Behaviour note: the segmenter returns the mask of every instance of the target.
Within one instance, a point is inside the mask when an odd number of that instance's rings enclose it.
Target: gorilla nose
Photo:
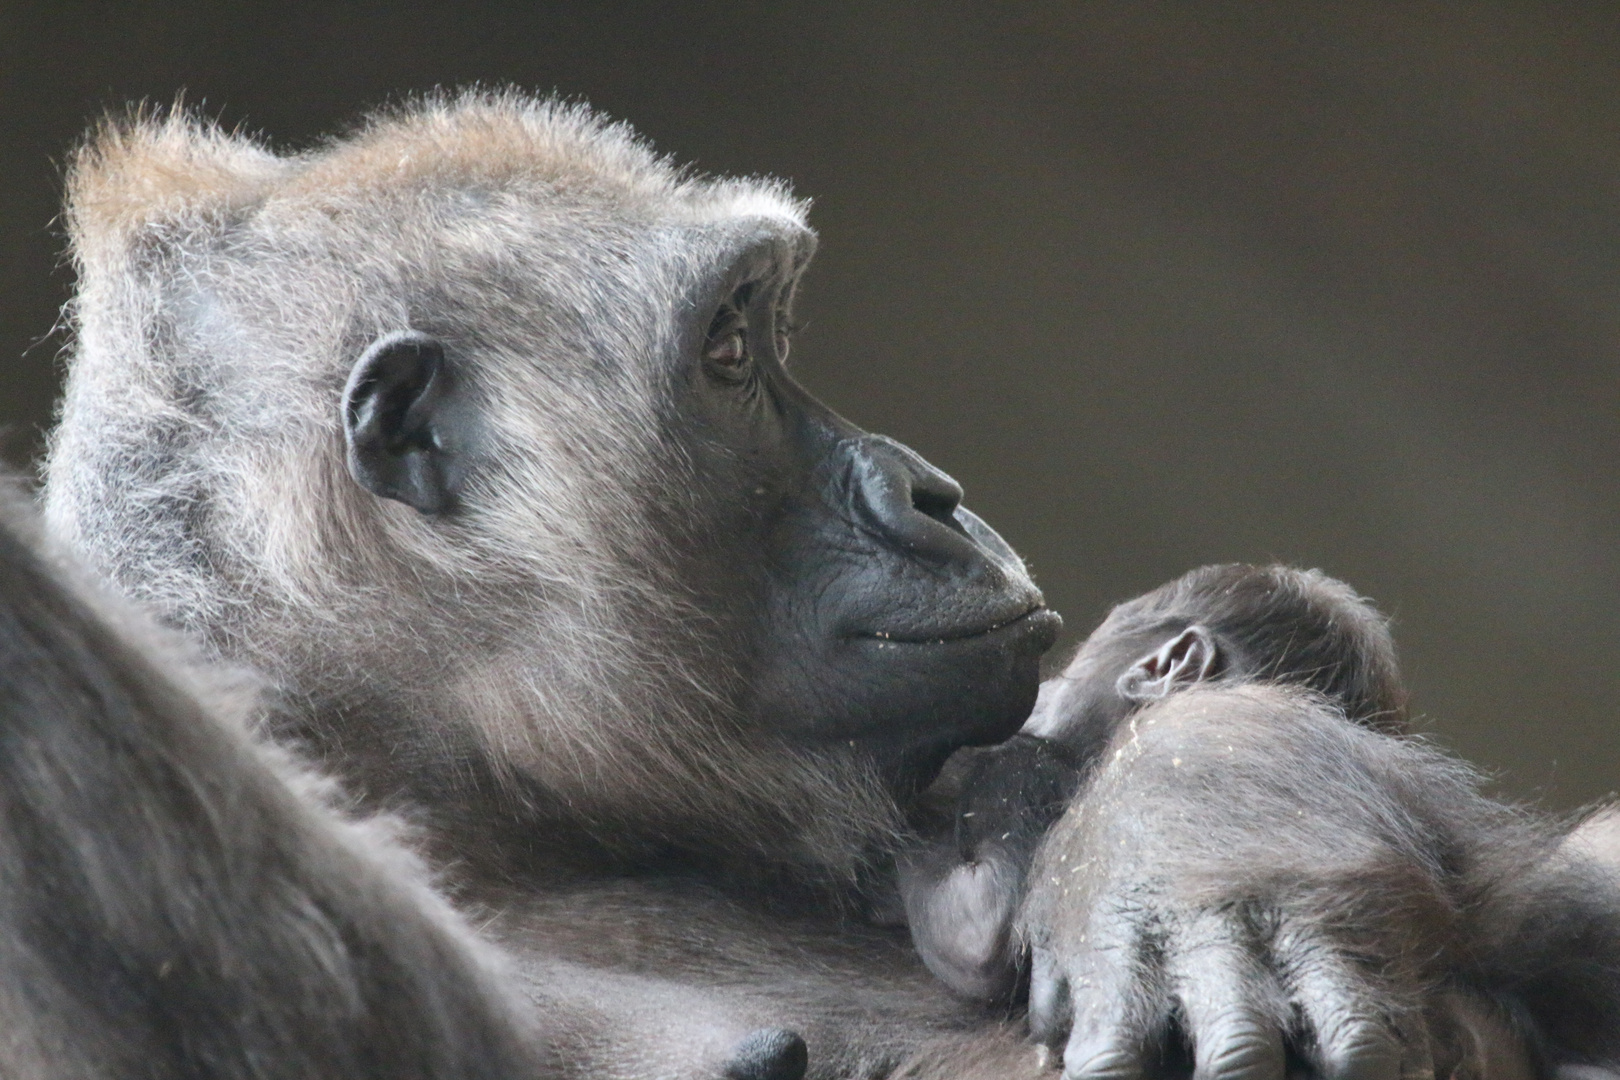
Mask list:
[[[858,521],[890,542],[925,560],[951,561],[975,555],[977,545],[958,516],[963,492],[959,484],[906,446],[882,435],[863,435],[845,442],[849,471],[849,498]]]

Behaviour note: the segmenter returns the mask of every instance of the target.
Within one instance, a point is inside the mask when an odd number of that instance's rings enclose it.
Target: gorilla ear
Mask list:
[[[462,449],[466,444],[463,410],[455,408],[453,379],[445,363],[443,346],[436,339],[413,330],[387,335],[371,345],[354,365],[343,394],[343,417],[349,473],[360,486],[380,497],[405,503],[425,514],[443,514],[454,508],[464,469]]]
[[[1205,627],[1194,625],[1186,628],[1153,651],[1134,662],[1120,677],[1116,685],[1121,696],[1134,701],[1150,701],[1165,697],[1177,690],[1206,680],[1216,674],[1220,658],[1218,647],[1211,633]]]

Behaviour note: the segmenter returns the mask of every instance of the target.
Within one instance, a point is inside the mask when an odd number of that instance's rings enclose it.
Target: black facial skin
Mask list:
[[[1007,543],[961,504],[961,487],[904,445],[855,427],[813,398],[786,372],[786,291],[790,289],[794,254],[775,247],[741,260],[742,283],[729,288],[709,324],[697,366],[674,413],[706,420],[690,434],[699,475],[713,481],[706,516],[724,521],[738,491],[754,493],[727,536],[714,536],[733,596],[739,564],[757,563],[758,592],[743,603],[716,596],[716,606],[731,603],[756,665],[743,679],[751,696],[742,709],[794,744],[817,746],[857,744],[870,754],[893,789],[904,794],[928,783],[951,752],[962,746],[996,743],[1015,732],[1035,702],[1039,657],[1051,646],[1060,625]]]

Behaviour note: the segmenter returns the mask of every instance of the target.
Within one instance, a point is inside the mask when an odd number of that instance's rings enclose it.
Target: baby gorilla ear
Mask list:
[[[1214,638],[1205,627],[1194,625],[1186,628],[1153,651],[1134,662],[1118,679],[1116,689],[1123,698],[1135,701],[1150,701],[1165,697],[1176,690],[1209,679],[1219,672],[1220,655]]]
[[[360,486],[380,497],[405,503],[425,514],[443,514],[454,508],[464,470],[468,412],[459,406],[455,385],[439,341],[421,333],[408,331],[387,335],[371,345],[354,366],[343,394],[343,416],[349,473]]]

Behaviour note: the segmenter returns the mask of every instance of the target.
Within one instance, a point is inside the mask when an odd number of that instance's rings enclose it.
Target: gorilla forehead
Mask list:
[[[225,305],[230,326],[256,325],[266,332],[252,343],[261,370],[274,366],[277,323],[307,356],[312,331],[372,335],[425,313],[462,315],[459,331],[484,343],[521,340],[530,350],[548,329],[612,353],[597,369],[639,377],[635,362],[670,336],[671,306],[698,303],[715,272],[750,244],[783,247],[800,267],[814,246],[802,203],[778,180],[701,177],[656,154],[625,125],[608,122],[584,107],[508,93],[441,95],[375,115],[353,134],[306,153],[281,158],[249,139],[195,123],[181,113],[128,126],[110,124],[80,152],[72,173],[68,215],[81,271],[143,269],[163,274],[192,294],[184,304],[159,308],[159,318]],[[205,319],[179,331],[207,333]]]
[[[282,182],[257,211],[265,232],[308,233],[316,250],[331,251],[334,232],[341,234],[340,251],[352,268],[355,249],[376,251],[376,267],[444,288],[464,282],[444,271],[467,273],[460,299],[472,298],[474,311],[512,310],[548,300],[585,310],[612,302],[620,315],[636,297],[668,298],[682,279],[701,278],[747,243],[776,239],[809,249],[804,203],[794,199],[780,180],[706,178],[685,171],[656,155],[625,126],[606,122],[584,108],[508,95],[435,100],[373,119],[359,135],[303,160],[303,170]],[[518,297],[480,292],[503,278],[523,280],[526,292]]]

